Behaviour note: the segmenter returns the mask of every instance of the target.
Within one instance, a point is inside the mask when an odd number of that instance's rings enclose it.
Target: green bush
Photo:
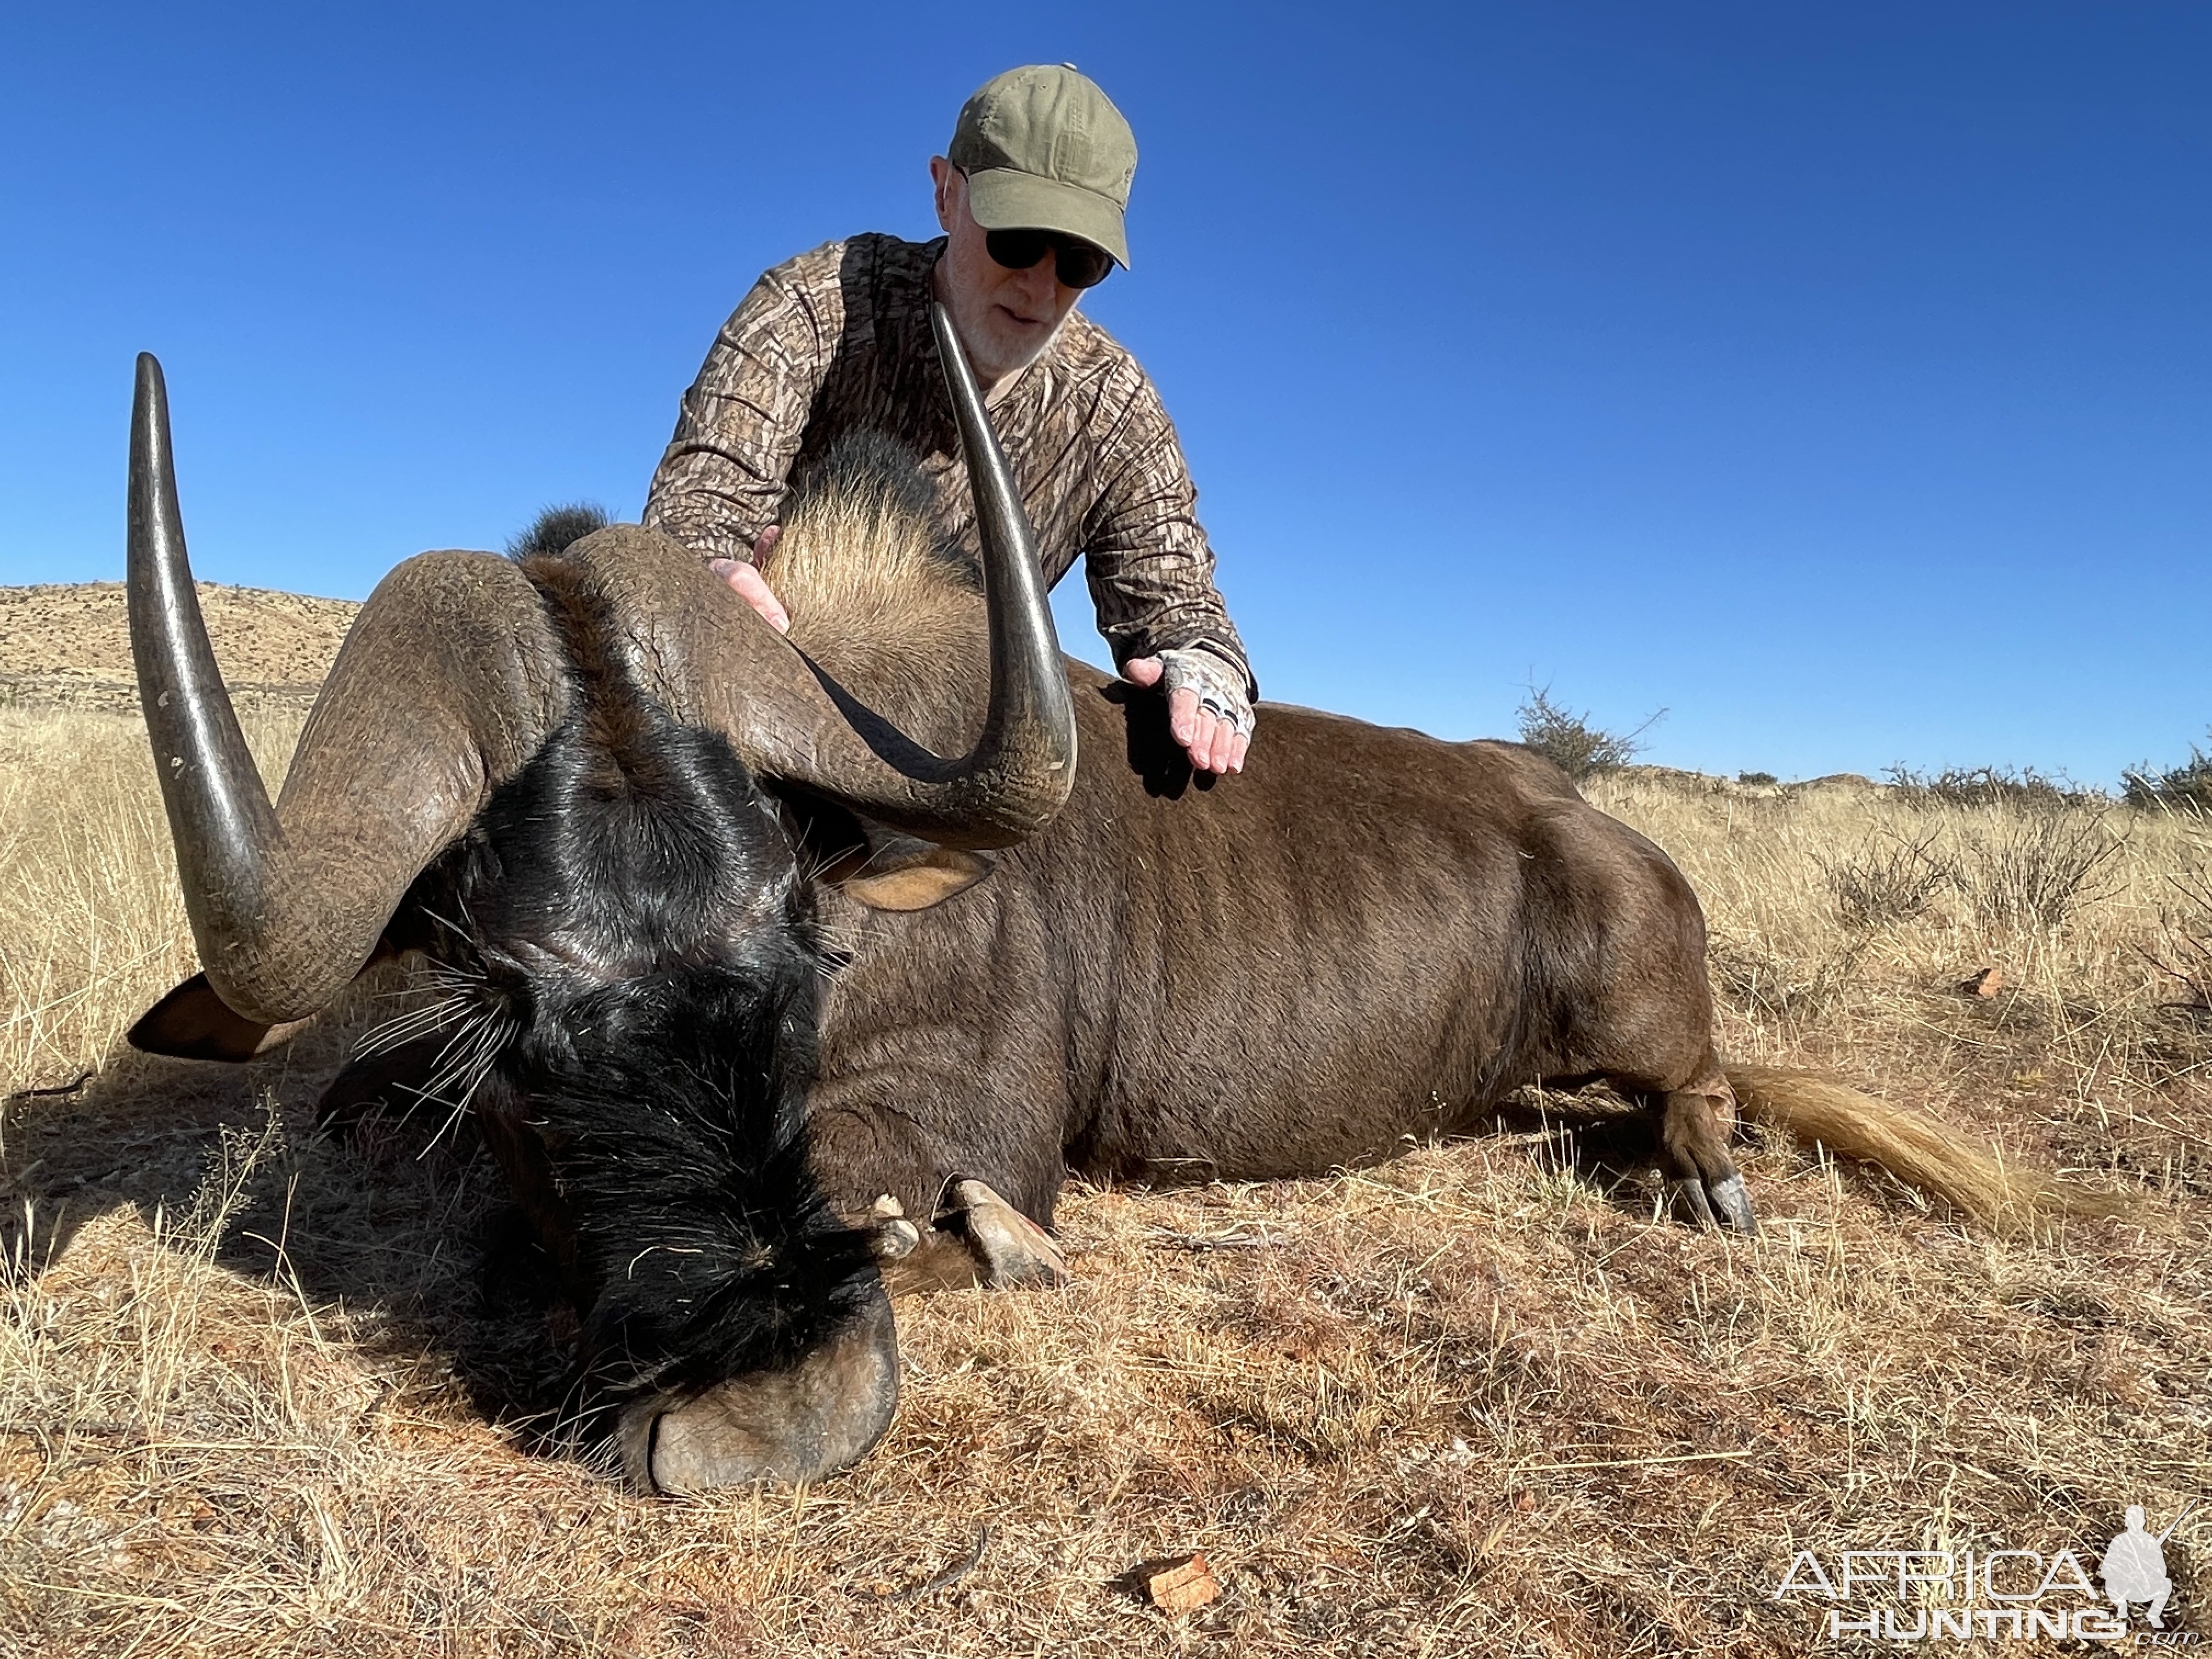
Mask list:
[[[1667,712],[1662,709],[1634,731],[1623,735],[1590,726],[1587,713],[1577,714],[1551,702],[1547,688],[1532,688],[1516,712],[1521,742],[1554,763],[1573,781],[1580,782],[1596,773],[1625,766],[1644,750],[1640,738]]]
[[[2132,805],[2212,813],[2212,756],[2192,744],[2189,761],[2179,766],[2161,772],[2154,770],[2147,764],[2124,774],[2124,799]]]
[[[2060,774],[2045,774],[2031,767],[2016,769],[1998,767],[1948,768],[1939,773],[1923,773],[1893,765],[1886,774],[1899,800],[1914,805],[1994,806],[2045,810],[2094,805],[2110,799],[2095,790],[2082,787]]]

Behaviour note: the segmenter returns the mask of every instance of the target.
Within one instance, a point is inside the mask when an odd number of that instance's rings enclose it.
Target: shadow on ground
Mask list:
[[[296,1291],[311,1307],[343,1310],[347,1339],[370,1353],[436,1359],[485,1418],[526,1430],[549,1421],[566,1388],[568,1359],[550,1328],[558,1319],[550,1272],[470,1122],[431,1108],[369,1112],[349,1127],[319,1127],[315,1108],[351,1048],[370,1028],[412,1000],[404,971],[387,969],[363,981],[343,1006],[272,1054],[244,1065],[162,1059],[120,1047],[78,1090],[9,1097],[0,1124],[0,1263],[14,1274],[40,1275],[89,1223],[126,1206],[165,1241],[207,1237],[219,1266]]]
[[[342,1006],[274,1053],[245,1065],[162,1059],[120,1047],[80,1089],[10,1097],[0,1119],[0,1268],[36,1277],[94,1220],[126,1206],[167,1244],[206,1241],[217,1265],[296,1294],[318,1312],[340,1310],[345,1338],[368,1357],[392,1357],[451,1376],[477,1413],[549,1452],[566,1443],[550,1434],[568,1390],[574,1315],[559,1303],[555,1276],[470,1121],[434,1107],[368,1111],[348,1125],[319,1125],[317,1106],[351,1049],[381,1021],[421,1001],[403,967],[388,967],[363,981]],[[1626,1213],[1649,1218],[1663,1192],[1652,1167],[1657,1140],[1650,1117],[1598,1092],[1574,1097],[1530,1091],[1495,1108],[1480,1133],[1517,1143],[1531,1158],[1601,1193]]]

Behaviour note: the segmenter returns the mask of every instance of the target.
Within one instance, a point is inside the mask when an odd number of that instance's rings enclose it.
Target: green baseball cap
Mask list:
[[[1069,65],[1027,65],[1000,74],[971,95],[962,109],[946,157],[968,176],[970,209],[985,229],[1038,228],[1075,236],[1106,250],[1125,270],[1129,264],[1123,217],[1138,158],[1133,135],[1126,119],[1095,83]]]

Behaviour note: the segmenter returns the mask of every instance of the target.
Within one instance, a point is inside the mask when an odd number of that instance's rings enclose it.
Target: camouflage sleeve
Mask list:
[[[1243,646],[1214,583],[1215,557],[1196,516],[1196,494],[1174,428],[1149,378],[1139,369],[1101,441],[1100,466],[1105,487],[1083,526],[1086,576],[1103,633],[1109,642],[1116,665],[1167,649],[1196,648],[1212,652],[1243,678],[1249,696],[1257,698],[1257,689]]]
[[[809,283],[807,272],[826,250],[818,250],[765,273],[722,328],[683,400],[675,431],[652,481],[642,523],[700,551],[703,556],[751,561],[754,539],[774,521],[818,389],[843,325],[839,284]]]

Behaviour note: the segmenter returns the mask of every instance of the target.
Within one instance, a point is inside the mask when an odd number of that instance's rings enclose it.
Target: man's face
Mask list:
[[[987,252],[984,233],[969,210],[967,179],[941,155],[931,161],[939,221],[950,240],[934,274],[938,296],[946,306],[979,379],[988,385],[1025,368],[1045,349],[1084,292],[1059,282],[1054,255],[1048,251],[1028,270],[1012,270],[998,264]]]

